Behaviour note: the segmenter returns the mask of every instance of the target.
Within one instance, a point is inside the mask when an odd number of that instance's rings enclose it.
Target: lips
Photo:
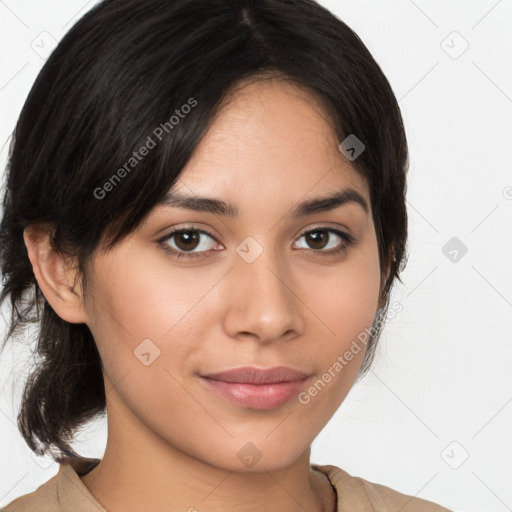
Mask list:
[[[284,382],[298,381],[307,378],[309,374],[287,367],[281,366],[267,369],[262,369],[254,367],[246,367],[236,368],[214,373],[202,374],[202,378],[206,378],[230,383],[263,384],[270,384]]]
[[[232,369],[219,372],[200,375],[200,381],[210,392],[239,406],[252,409],[269,410],[278,408],[287,403],[300,392],[309,378],[309,374],[290,368],[281,366],[267,369],[263,369],[252,367],[245,367]]]

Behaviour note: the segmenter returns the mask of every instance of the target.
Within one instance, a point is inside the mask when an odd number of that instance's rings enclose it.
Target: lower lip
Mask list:
[[[308,379],[293,381],[268,384],[261,384],[233,383],[210,379],[201,377],[201,379],[211,391],[224,398],[241,406],[254,409],[267,410],[276,408],[283,405],[298,394]]]

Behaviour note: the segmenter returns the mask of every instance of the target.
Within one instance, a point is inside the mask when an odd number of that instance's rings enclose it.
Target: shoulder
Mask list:
[[[87,474],[101,459],[79,458],[81,459],[69,459],[60,463],[59,472],[32,492],[16,498],[4,507],[0,508],[0,512],[94,512],[106,512],[89,492],[80,479],[80,475]]]
[[[349,474],[340,468],[330,465],[320,465],[312,464],[313,468],[326,474],[336,491],[338,500],[338,510],[352,510],[356,512],[395,512],[399,510],[403,512],[450,512],[450,510],[430,501],[404,494],[383,485],[371,482]]]
[[[61,466],[59,472],[32,492],[19,497],[12,501],[3,508],[0,509],[0,512],[27,512],[31,511],[46,512],[53,512],[58,509],[57,481],[59,477],[59,473],[63,470]]]

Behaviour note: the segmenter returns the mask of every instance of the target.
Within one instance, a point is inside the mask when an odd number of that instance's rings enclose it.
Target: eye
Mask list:
[[[201,257],[210,250],[216,250],[211,248],[218,242],[207,232],[198,228],[186,227],[174,230],[156,242],[162,246],[165,251],[172,253],[170,254],[177,258],[192,258]],[[170,245],[167,241],[171,241]]]
[[[329,227],[320,227],[303,232],[299,240],[303,238],[310,247],[313,253],[328,255],[337,254],[347,250],[355,241],[354,237],[337,229]]]

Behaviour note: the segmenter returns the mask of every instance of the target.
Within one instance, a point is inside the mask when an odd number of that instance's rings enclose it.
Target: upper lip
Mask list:
[[[254,384],[267,384],[302,380],[310,376],[303,372],[287,367],[282,366],[270,368],[260,368],[249,366],[230,369],[218,372],[201,375],[202,377],[226,382],[230,382]]]

